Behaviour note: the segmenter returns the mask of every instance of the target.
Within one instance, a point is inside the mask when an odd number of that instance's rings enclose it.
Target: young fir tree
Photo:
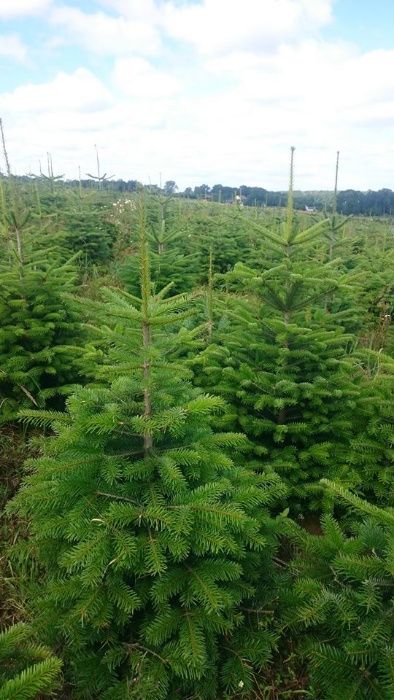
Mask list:
[[[239,261],[249,264],[253,261],[261,243],[261,232],[248,225],[251,212],[243,210],[243,215],[238,207],[227,207],[223,209],[216,205],[209,205],[205,204],[199,207],[195,207],[189,221],[187,245],[195,252],[197,282],[204,285],[206,277],[207,261],[211,250],[213,257],[215,274],[223,274],[229,271]]]
[[[363,249],[352,255],[352,260],[355,270],[361,279],[359,292],[355,301],[356,315],[359,321],[359,334],[361,344],[372,349],[379,351],[392,352],[394,347],[393,338],[394,290],[394,283],[392,271],[394,267],[394,246],[387,244],[385,240],[379,241],[379,236],[373,246],[370,236],[365,235],[365,244]]]
[[[394,511],[392,507],[385,509],[379,508],[361,499],[335,483],[325,481],[325,488],[352,509],[351,532],[346,533],[330,515],[322,519],[323,531],[318,536],[309,534],[293,525],[290,535],[299,550],[289,569],[290,579],[280,595],[283,604],[282,615],[284,637],[293,640],[293,653],[298,662],[304,661],[309,679],[308,691],[312,697],[324,700],[366,700],[390,700],[394,695],[394,608],[393,603],[394,567]]]
[[[157,196],[150,196],[147,202],[147,227],[146,236],[149,248],[151,279],[159,290],[171,282],[171,294],[187,292],[191,291],[197,278],[196,261],[196,255],[192,248],[190,239],[191,235],[188,230],[188,222],[185,216],[175,207],[175,203],[171,197]],[[120,261],[118,265],[118,275],[126,290],[134,294],[138,294],[139,286],[139,271],[138,238],[138,213],[135,209],[135,217],[131,218],[134,225],[134,232],[130,230],[130,221],[126,222],[130,239],[126,245],[131,248],[127,258],[121,250]]]
[[[291,487],[292,502],[299,507],[315,507],[320,504],[319,490],[316,499],[310,487],[323,476],[334,473],[349,480],[352,476],[344,466],[353,428],[354,412],[359,391],[355,377],[358,371],[346,352],[353,336],[343,333],[340,313],[327,312],[325,300],[339,295],[343,281],[337,271],[335,260],[325,264],[315,260],[316,240],[319,246],[328,221],[322,221],[305,230],[300,230],[294,221],[293,202],[293,151],[287,217],[280,234],[264,230],[265,241],[277,249],[277,263],[267,269],[253,269],[240,263],[225,278],[229,294],[222,306],[222,315],[227,317],[226,326],[217,328],[213,336],[215,347],[209,348],[201,359],[202,372],[196,381],[222,394],[233,406],[233,427],[243,430],[254,444],[256,458],[282,475]]]
[[[190,315],[187,296],[166,297],[167,289],[152,293],[143,212],[140,223],[141,251],[141,297],[125,292],[106,290],[107,304],[89,304],[111,344],[111,361],[102,372],[113,380],[110,384],[80,389],[68,401],[65,416],[30,412],[32,422],[50,421],[56,436],[45,441],[43,457],[30,463],[33,471],[16,500],[19,512],[30,519],[29,547],[43,569],[43,577],[32,599],[41,633],[53,643],[61,639],[69,678],[76,687],[75,697],[113,700],[131,698],[218,698],[223,692],[243,694],[252,686],[254,670],[268,661],[274,640],[268,626],[246,625],[244,607],[249,608],[260,566],[269,574],[276,527],[265,507],[283,492],[276,478],[256,474],[238,464],[237,452],[246,444],[243,435],[213,432],[216,413],[224,408],[222,399],[203,394],[191,385],[190,373],[177,357],[186,333],[181,322]]]
[[[35,642],[32,638],[31,631],[27,625],[20,623],[0,633],[0,700],[36,700],[40,698],[52,696],[52,692],[58,688],[60,684],[61,661],[52,655],[48,648]]]
[[[0,424],[14,419],[19,408],[25,405],[44,406],[47,399],[57,392],[67,391],[67,386],[79,379],[79,360],[81,351],[76,346],[80,340],[78,317],[61,295],[65,291],[75,290],[76,276],[73,261],[61,262],[57,249],[46,248],[28,212],[21,212],[12,208],[7,217],[2,231],[3,237],[0,264]]]
[[[109,219],[109,210],[98,204],[92,204],[84,204],[83,208],[79,205],[66,208],[63,215],[64,221],[60,224],[64,248],[67,253],[80,253],[80,262],[87,267],[96,264],[105,264],[111,259],[113,246],[116,238],[116,228]]]
[[[327,308],[331,311],[342,310],[342,320],[347,331],[357,334],[363,346],[378,350],[390,348],[390,327],[392,318],[394,285],[392,271],[394,260],[394,250],[392,238],[383,222],[378,220],[365,226],[365,222],[359,219],[348,223],[349,219],[339,218],[336,211],[336,189],[333,200],[333,211],[329,219],[327,234],[329,241],[328,251],[324,251],[330,260],[334,251],[340,259],[340,270],[354,282],[353,293],[349,295],[344,306],[344,299],[327,300]],[[343,313],[347,307],[347,316]],[[343,303],[337,307],[338,301]]]
[[[358,402],[358,409],[360,416],[358,423],[358,429],[352,438],[350,448],[347,454],[347,462],[353,474],[357,473],[357,479],[354,484],[360,494],[369,500],[385,506],[394,504],[394,381],[394,359],[382,353],[369,350],[360,350],[357,354],[359,364],[362,369],[362,379],[360,383],[360,398]]]
[[[328,240],[328,249],[327,254],[329,262],[333,259],[336,246],[337,246],[339,234],[345,225],[348,219],[342,217],[338,217],[337,210],[338,181],[339,163],[339,152],[338,150],[336,159],[335,182],[332,203],[331,214],[328,220],[328,226],[325,234]]]

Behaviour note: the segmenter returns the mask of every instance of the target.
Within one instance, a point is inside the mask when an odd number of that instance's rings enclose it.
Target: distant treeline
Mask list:
[[[158,185],[149,185],[144,187],[158,193],[175,195],[197,200],[207,200],[224,203],[233,203],[239,196],[244,206],[252,206],[285,207],[287,202],[287,192],[275,191],[270,191],[260,187],[252,187],[244,185],[238,188],[217,184],[212,187],[204,184],[193,188],[189,187],[182,191],[178,189],[174,181],[167,181],[161,189]],[[394,191],[386,188],[376,191],[369,190],[365,192],[354,190],[346,190],[338,192],[337,199],[337,211],[345,215],[353,214],[371,216],[390,215],[394,213]],[[294,204],[297,209],[303,210],[307,207],[318,211],[331,210],[333,203],[333,193],[328,191],[308,191],[304,192],[296,191],[294,195]],[[107,183],[106,187],[123,192],[134,192],[143,185],[135,180],[114,180]],[[91,181],[84,181],[82,186],[92,186]]]
[[[217,184],[212,187],[205,184],[193,187],[186,187],[182,192],[173,180],[166,181],[163,186],[154,184],[144,185],[137,180],[109,179],[104,178],[100,183],[93,179],[75,180],[57,180],[58,185],[64,184],[86,188],[98,187],[115,192],[134,192],[140,189],[144,189],[154,193],[183,197],[194,200],[205,200],[228,204],[238,201],[246,206],[271,207],[285,207],[287,202],[287,193],[282,191],[271,191],[261,187],[252,187],[244,185],[233,187]],[[352,214],[370,216],[392,215],[394,211],[394,191],[385,187],[377,191],[369,190],[365,192],[351,189],[338,192],[337,197],[337,211],[345,215]],[[333,207],[333,193],[329,191],[295,191],[294,196],[294,207],[300,210],[310,209],[318,211],[331,211]],[[33,179],[27,176],[17,177],[20,181]],[[43,180],[50,180],[43,176]]]

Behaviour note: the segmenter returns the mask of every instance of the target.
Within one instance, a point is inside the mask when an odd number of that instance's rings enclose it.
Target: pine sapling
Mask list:
[[[168,296],[168,287],[158,292],[152,290],[143,206],[139,215],[141,295],[137,296],[117,290],[105,290],[106,304],[81,301],[95,316],[97,331],[109,349],[95,386],[80,389],[68,402],[66,415],[24,412],[33,424],[51,423],[57,437],[46,440],[43,457],[31,462],[32,472],[16,500],[19,511],[31,520],[28,547],[44,569],[40,591],[31,592],[40,632],[50,639],[62,640],[67,676],[76,687],[76,697],[116,699],[156,697],[165,700],[189,697],[210,698],[251,689],[254,670],[268,662],[275,638],[268,626],[263,629],[247,624],[243,607],[249,608],[262,558],[268,571],[271,552],[275,550],[276,526],[266,507],[284,492],[276,477],[255,474],[239,462],[237,454],[247,446],[243,435],[214,432],[215,414],[223,410],[223,399],[203,394],[191,385],[191,374],[182,360],[182,347],[189,334],[183,323],[191,315],[190,301],[186,295]]]

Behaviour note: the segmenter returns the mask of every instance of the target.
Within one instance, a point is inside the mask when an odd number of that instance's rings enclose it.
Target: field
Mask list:
[[[84,190],[49,177],[32,179],[0,178],[0,620],[0,700],[53,697],[65,700],[197,700],[241,698],[245,700],[378,700],[394,698],[394,501],[393,450],[394,340],[393,325],[394,219],[340,216],[333,201],[326,214],[297,212],[293,207],[292,176],[286,209],[187,200],[145,190],[121,195],[99,186]]]

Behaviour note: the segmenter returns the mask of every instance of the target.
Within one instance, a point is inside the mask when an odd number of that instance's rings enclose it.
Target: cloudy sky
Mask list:
[[[332,188],[336,150],[341,150],[340,188],[394,188],[394,3],[390,0],[179,0],[0,0],[0,115],[3,119],[11,164],[15,173],[38,172],[40,159],[44,165],[47,151],[52,154],[55,172],[72,177],[95,169],[95,143],[99,149],[103,170],[120,177],[155,182],[174,178],[180,187],[199,184],[259,185],[271,189],[286,189],[289,147],[296,146],[296,186],[299,190]]]

